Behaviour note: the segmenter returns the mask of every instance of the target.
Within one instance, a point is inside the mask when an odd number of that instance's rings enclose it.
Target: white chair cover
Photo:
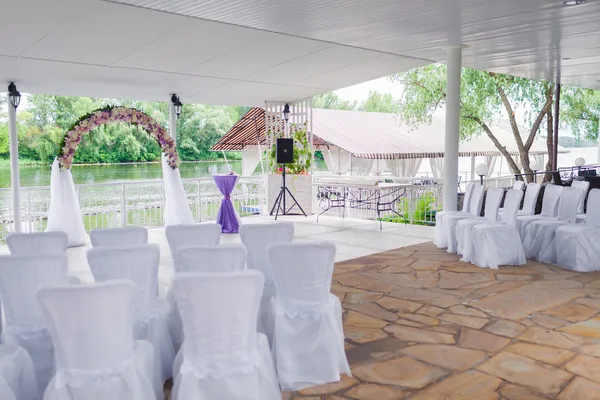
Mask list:
[[[243,245],[235,244],[225,244],[221,245],[190,247],[183,247],[178,250],[175,260],[175,273],[185,272],[192,273],[208,273],[231,272],[240,271],[245,269],[246,257],[246,250]],[[178,352],[183,340],[183,329],[180,315],[177,309],[171,292],[166,296],[170,306],[169,328],[175,352]]]
[[[577,215],[578,206],[583,200],[585,193],[582,189],[567,187],[563,189],[559,203],[558,214],[557,218],[547,218],[539,219],[530,223],[526,229],[526,235],[523,242],[526,257],[543,262],[555,264],[556,260],[556,253],[554,243],[555,234],[557,229],[561,226],[575,223]]]
[[[36,400],[41,399],[32,360],[25,349],[16,345],[2,344],[0,347],[0,399],[5,400]]]
[[[66,254],[68,243],[68,236],[62,232],[54,231],[56,232],[16,233],[11,233],[7,236],[6,241],[9,250],[12,255],[24,255],[28,256],[54,254]]]
[[[67,284],[68,260],[67,255],[13,256],[0,256],[0,297],[2,301],[6,322],[6,326],[2,333],[2,343],[23,347],[28,352],[34,364],[39,390],[42,394],[54,373],[54,351],[48,327],[48,322],[40,307],[36,296],[39,287],[47,285],[60,285]]]
[[[525,187],[525,182],[521,180],[516,180],[513,186],[513,189],[518,190],[523,190]]]
[[[90,235],[91,243],[93,247],[103,246],[114,247],[122,247],[142,245],[148,243],[148,232],[146,228],[142,227],[128,227],[126,228],[92,229]]]
[[[279,223],[256,224],[248,224],[240,228],[240,236],[242,241],[246,248],[248,256],[247,261],[247,268],[257,270],[263,273],[265,284],[265,288],[263,290],[258,324],[260,332],[265,333],[268,337],[272,337],[272,327],[269,321],[270,300],[275,294],[274,280],[269,258],[268,251],[271,246],[275,244],[291,243],[293,239],[294,229],[293,223],[287,222],[277,222]]]
[[[41,306],[51,322],[51,332],[56,354],[57,373],[46,390],[44,400],[156,400],[163,398],[162,389],[159,378],[154,375],[153,349],[151,344],[145,341],[134,341],[133,333],[135,285],[128,281],[114,281],[91,285],[78,285],[40,289],[38,296]]]
[[[557,251],[556,264],[560,266],[582,272],[593,271],[600,270],[600,249],[598,245],[600,237],[600,189],[592,189],[589,193],[587,205],[587,217],[585,223],[565,225],[558,228],[555,240],[555,247]]]
[[[160,253],[157,245],[147,244],[134,247],[120,248],[92,248],[87,252],[88,261],[96,282],[102,282],[120,279],[127,279],[133,281],[136,285],[134,324],[134,339],[139,340],[145,340],[151,343],[154,348],[156,368],[160,373],[163,382],[172,376],[172,365],[175,354],[169,331],[169,308],[167,302],[158,298],[158,273],[160,258]]]
[[[583,190],[584,194],[583,195],[585,200],[585,195],[586,195],[589,189],[590,183],[589,181],[579,180],[574,180],[571,185],[571,188],[575,188]],[[578,206],[577,214],[583,214],[584,212],[584,208],[585,202],[583,199]]]
[[[532,222],[540,219],[556,217],[558,209],[558,205],[563,187],[558,185],[548,184],[545,188],[542,203],[542,209],[539,215],[518,216],[516,222],[516,227],[521,239],[524,240],[526,235],[527,226]]]
[[[492,188],[488,190],[486,197],[484,213],[484,217],[474,217],[465,219],[458,221],[456,228],[457,250],[457,254],[462,255],[466,255],[466,259],[470,258],[471,242],[470,238],[472,228],[476,225],[487,222],[497,222],[500,204],[504,195],[504,189],[500,188]]]
[[[447,250],[450,253],[456,253],[458,245],[456,235],[456,225],[460,220],[469,218],[478,217],[480,216],[485,188],[483,185],[475,185],[473,190],[472,197],[469,207],[469,214],[449,214],[442,217],[443,221],[442,228],[446,238]]]
[[[332,382],[338,382],[341,374],[352,375],[345,353],[341,303],[338,298],[330,292],[335,256],[335,245],[328,243],[309,243],[274,244],[269,250],[270,260],[273,270],[277,294],[271,301],[270,317],[273,322],[274,330],[271,342],[279,381],[282,389],[292,391]]]
[[[447,248],[446,237],[443,228],[443,218],[445,215],[456,214],[464,215],[466,213],[468,214],[469,209],[473,191],[475,184],[473,183],[469,183],[466,188],[465,195],[464,195],[462,211],[440,211],[436,213],[436,222],[434,234],[434,238],[433,243],[439,248]]]
[[[535,211],[539,195],[541,189],[541,185],[533,182],[528,184],[527,185],[522,209],[518,212],[519,217],[520,216],[535,215]]]
[[[176,359],[174,366],[174,385],[171,400],[211,399],[244,400],[282,400],[266,336],[257,332],[257,318],[264,281],[261,273],[257,271],[238,271],[240,272],[205,274],[179,273],[175,275],[173,285],[173,294],[182,317],[185,336],[185,341]]]
[[[175,264],[175,258],[180,247],[189,247],[213,245],[219,244],[221,236],[221,225],[212,223],[210,224],[178,225],[170,225],[165,228],[165,232],[171,253],[172,258]]]

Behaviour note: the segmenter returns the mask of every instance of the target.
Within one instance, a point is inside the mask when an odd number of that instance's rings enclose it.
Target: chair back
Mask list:
[[[587,203],[586,224],[598,227],[600,227],[600,189],[592,189],[589,193]]]
[[[516,180],[513,186],[513,189],[516,190],[523,190],[525,187],[525,182],[521,180]]]
[[[565,187],[562,191],[559,203],[558,210],[558,220],[568,221],[572,223],[576,222],[579,204],[583,201],[583,199],[585,192],[581,189],[570,187]]]
[[[291,243],[293,239],[294,229],[293,223],[287,222],[280,222],[278,223],[254,224],[244,225],[240,227],[240,237],[247,250],[247,265],[248,269],[254,269],[262,272],[264,276],[265,281],[269,283],[273,283],[273,276],[268,253],[270,246],[282,243]]]
[[[125,279],[132,281],[136,287],[136,294],[134,298],[135,314],[135,319],[144,319],[152,312],[158,295],[158,274],[160,259],[160,252],[158,246],[154,244],[146,244],[133,247],[115,247],[93,248],[87,251],[88,262],[96,282],[102,282]]]
[[[547,217],[556,217],[557,215],[559,199],[560,199],[563,187],[558,185],[548,184],[545,188],[543,197],[542,202],[542,206],[541,215]]]
[[[134,312],[133,308],[134,284],[128,281],[115,281],[98,284],[50,287],[40,289],[38,299],[51,324],[51,334],[56,356],[57,375],[66,370],[76,371],[79,376],[91,375],[96,371],[117,371],[124,362],[132,358],[134,349],[133,324]]]
[[[498,220],[498,215],[501,202],[504,195],[504,189],[500,188],[490,188],[487,192],[485,203],[484,215],[487,220],[494,221]]]
[[[227,273],[180,273],[174,275],[172,291],[182,320],[185,340],[183,346],[185,362],[192,363],[190,367],[204,375],[228,375],[235,371],[243,370],[256,363],[257,339],[257,319],[264,283],[263,275],[257,271],[250,270]]]
[[[585,200],[585,195],[586,195],[588,191],[590,186],[590,182],[589,181],[581,180],[573,180],[571,187],[574,188],[582,189],[584,193],[583,197]],[[579,214],[583,214],[584,212],[584,200],[582,200],[579,205],[577,213]]]
[[[505,225],[515,226],[519,208],[523,195],[523,191],[520,189],[512,189],[507,191],[505,198],[504,205],[504,209],[501,218],[502,223],[507,224]]]
[[[175,272],[206,273],[231,272],[244,270],[246,262],[246,250],[243,245],[235,244],[224,244],[222,245],[187,247],[180,248],[177,253],[174,264]]]
[[[148,232],[146,228],[142,227],[127,227],[125,228],[94,229],[90,231],[90,236],[92,247],[106,246],[109,247],[123,247],[134,246],[148,243]]]
[[[468,212],[470,206],[470,202],[472,197],[473,189],[475,185],[475,184],[471,182],[472,183],[467,184],[465,193],[464,198],[462,210]]]
[[[11,233],[7,236],[6,241],[9,250],[12,255],[22,255],[29,256],[55,254],[65,254],[68,246],[68,237],[66,233],[57,231],[51,232],[21,233]]]
[[[39,288],[45,286],[63,285],[68,283],[68,258],[66,254],[60,255],[48,255],[18,256],[8,255],[0,256],[0,296],[5,315],[7,328],[38,330],[45,327],[47,323],[36,297]]]
[[[479,217],[480,216],[483,199],[483,196],[485,191],[485,187],[480,184],[476,184],[473,189],[470,202],[468,211],[471,215]]]
[[[528,184],[526,189],[525,196],[523,203],[523,211],[528,215],[534,215],[541,187],[541,185],[533,182]]]
[[[171,225],[166,227],[165,232],[173,260],[176,256],[179,248],[184,247],[209,246],[219,244],[221,235],[221,225],[214,223],[209,224],[179,225]]]
[[[334,244],[325,242],[304,242],[300,243],[275,244],[269,250],[270,261],[273,269],[276,291],[276,302],[285,309],[289,311],[295,311],[301,314],[317,311],[328,303],[334,266],[336,249]]]

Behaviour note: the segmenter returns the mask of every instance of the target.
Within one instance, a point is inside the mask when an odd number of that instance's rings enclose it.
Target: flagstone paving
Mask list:
[[[344,377],[341,382],[284,394],[284,399],[325,400],[393,400],[400,399],[423,400],[540,400],[556,398],[562,400],[600,400],[600,272],[583,274],[535,262],[519,267],[502,267],[497,270],[487,270],[459,261],[458,257],[436,248],[430,242],[337,263],[331,291],[342,301],[347,354],[354,377]]]

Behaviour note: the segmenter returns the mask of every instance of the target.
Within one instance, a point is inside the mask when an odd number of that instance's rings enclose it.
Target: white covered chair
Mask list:
[[[42,288],[38,294],[40,304],[51,323],[51,332],[56,354],[57,373],[46,389],[44,400],[156,400],[163,398],[162,389],[159,378],[155,376],[153,346],[145,341],[136,341],[133,336],[135,285],[129,281],[114,281],[97,284]]]
[[[280,384],[283,390],[293,391],[313,386],[340,381],[340,374],[352,375],[344,350],[344,337],[341,305],[339,299],[330,292],[335,256],[335,245],[328,243],[307,243],[274,244],[269,251],[276,287],[276,295],[271,301],[270,318],[273,322],[272,349]]]
[[[272,268],[270,264],[268,251],[271,246],[275,244],[291,243],[293,239],[294,229],[293,223],[287,222],[277,222],[279,223],[256,224],[248,224],[240,227],[240,236],[242,241],[246,248],[248,256],[247,261],[247,268],[257,270],[263,273],[265,283],[265,287],[262,296],[261,305],[259,313],[259,331],[264,333],[271,338],[272,331],[272,327],[269,322],[270,299],[275,295],[275,288]]]
[[[522,216],[535,215],[535,211],[541,187],[539,183],[532,182],[527,184],[524,197],[522,209],[518,211],[518,216]]]
[[[541,213],[536,215],[517,216],[516,224],[517,232],[519,233],[521,240],[524,240],[526,235],[527,226],[532,222],[540,219],[557,217],[558,205],[563,187],[558,185],[548,184],[545,188],[542,203]]]
[[[484,217],[478,217],[480,216],[459,220],[456,226],[457,254],[465,256],[466,261],[470,258],[471,244],[472,243],[470,239],[472,228],[476,225],[487,222],[493,222],[497,221],[500,204],[504,195],[504,189],[500,188],[490,188],[487,192],[484,209]]]
[[[158,298],[158,273],[160,258],[160,253],[157,245],[147,244],[133,247],[119,248],[115,247],[103,248],[93,248],[88,251],[87,256],[92,273],[96,282],[103,282],[112,280],[125,279],[133,281],[136,286],[134,324],[134,338],[138,340],[145,340],[151,343],[154,348],[156,367],[164,383],[172,374],[172,365],[175,355],[169,329],[169,307],[165,300]]]
[[[262,275],[259,271],[238,271],[240,272],[203,274],[179,273],[175,275],[172,290],[182,317],[185,340],[174,364],[174,385],[171,400],[201,399],[254,400],[281,400],[281,395],[267,339],[263,334],[257,332],[257,318],[264,282]]]
[[[146,228],[142,227],[127,227],[125,228],[94,229],[90,231],[90,238],[92,247],[106,246],[111,247],[122,247],[142,245],[148,243],[148,232]]]
[[[523,243],[526,257],[532,259],[552,264],[556,262],[556,253],[554,243],[556,231],[560,226],[571,224],[576,222],[577,213],[579,205],[583,200],[585,193],[582,189],[567,187],[563,189],[559,203],[557,218],[546,218],[537,220],[532,222],[527,226],[526,233]]]
[[[526,186],[524,181],[520,180],[516,180],[514,184],[513,185],[513,189],[518,190],[523,190],[525,187]]]
[[[54,232],[19,233],[11,233],[7,236],[6,241],[9,250],[12,255],[23,255],[30,256],[52,254],[66,254],[68,243],[68,236],[63,232],[54,231]]]
[[[232,272],[244,270],[246,262],[246,250],[243,245],[235,244],[224,244],[220,245],[189,247],[184,247],[179,249],[175,260],[175,273],[187,272],[190,273],[209,273]],[[183,341],[183,334],[181,318],[177,309],[171,292],[168,293],[167,298],[170,305],[169,329],[175,352],[178,351]]]
[[[6,324],[2,334],[2,342],[6,344],[20,346],[28,352],[34,364],[39,391],[43,392],[54,373],[55,358],[47,320],[40,307],[36,297],[39,287],[47,285],[64,285],[68,283],[68,260],[66,254],[61,255],[15,256],[9,255],[0,257],[0,297],[2,301]]]
[[[597,243],[600,243],[600,189],[593,189],[589,192],[587,207],[587,215],[585,223],[565,225],[558,228],[555,236],[556,264],[559,266],[581,272],[597,271],[600,270],[600,248]]]
[[[449,214],[442,217],[443,221],[442,226],[443,231],[446,238],[447,250],[450,253],[456,253],[458,245],[456,235],[456,225],[460,220],[475,217],[479,217],[481,212],[483,198],[485,187],[482,185],[476,184],[472,193],[472,198],[469,207],[468,214]]]
[[[41,398],[32,360],[26,350],[16,345],[2,344],[0,347],[0,399],[5,400],[37,400]]]
[[[576,188],[584,190],[584,199],[580,204],[578,208],[577,214],[577,222],[581,222],[585,221],[586,217],[585,212],[584,214],[585,208],[585,198],[589,189],[590,183],[589,181],[579,180],[574,180],[571,185],[572,188]]]
[[[506,196],[504,211],[500,222],[490,222],[474,226],[471,235],[471,246],[470,259],[471,263],[483,268],[497,269],[501,265],[522,265],[526,263],[526,259],[521,241],[515,227],[517,215],[523,193],[519,190],[509,190]]]
[[[446,248],[447,246],[446,237],[443,230],[443,216],[454,214],[461,215],[469,214],[468,209],[469,211],[474,186],[476,185],[473,183],[469,183],[466,188],[465,194],[463,200],[463,206],[461,211],[440,211],[436,213],[436,222],[434,234],[434,238],[433,243],[439,248]]]
[[[178,252],[179,248],[184,247],[209,246],[219,244],[221,236],[221,225],[212,223],[208,224],[180,225],[170,225],[165,228],[165,232],[171,253],[172,258],[175,264],[175,259]]]

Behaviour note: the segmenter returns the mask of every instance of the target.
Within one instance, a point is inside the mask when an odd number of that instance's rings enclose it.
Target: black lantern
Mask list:
[[[286,103],[284,107],[283,113],[284,119],[287,123],[289,119],[290,110],[290,108],[289,104]]]
[[[15,109],[16,110],[20,103],[21,99],[21,95],[19,91],[18,91],[14,82],[10,82],[9,86],[8,87],[8,94],[9,100],[11,104]]]
[[[176,94],[173,94],[171,98],[172,104],[174,105],[174,109],[177,117],[178,119],[180,115],[182,110],[182,104],[179,98]]]

